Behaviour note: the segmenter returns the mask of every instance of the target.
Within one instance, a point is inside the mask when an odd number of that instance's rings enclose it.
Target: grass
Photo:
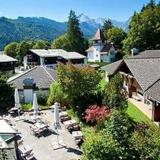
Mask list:
[[[28,104],[22,104],[22,109],[25,111],[33,111],[33,105],[30,103],[26,103]],[[38,105],[40,110],[50,109],[48,108],[50,107],[46,105],[42,106],[44,105]]]
[[[127,114],[136,122],[141,122],[142,124],[142,122],[153,125],[154,123],[143,113],[138,109],[135,105],[128,101],[128,103]]]

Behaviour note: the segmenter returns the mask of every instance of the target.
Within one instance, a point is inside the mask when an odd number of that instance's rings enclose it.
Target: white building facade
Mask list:
[[[113,45],[114,44],[109,43],[105,43],[104,40],[102,33],[100,29],[98,29],[94,37],[92,38],[93,44],[91,47],[86,50],[87,54],[87,58],[88,62],[114,62],[116,57],[116,51]]]

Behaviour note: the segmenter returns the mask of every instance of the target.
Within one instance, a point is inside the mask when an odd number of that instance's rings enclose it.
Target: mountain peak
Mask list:
[[[90,18],[82,13],[82,15],[81,13],[78,17],[81,23],[82,22],[87,22],[91,20]]]

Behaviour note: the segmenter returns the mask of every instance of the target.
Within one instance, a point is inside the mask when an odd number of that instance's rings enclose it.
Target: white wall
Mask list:
[[[30,89],[25,90],[27,89],[21,91],[17,91],[19,92],[20,100],[21,103],[32,103],[33,101],[33,93],[36,93],[38,97],[39,94],[45,95],[48,95],[49,94],[49,90],[38,90],[34,91]]]
[[[29,103],[33,102],[33,89],[24,89],[24,99],[25,103]]]
[[[94,47],[93,52],[88,52],[87,56],[88,60],[88,62],[100,62],[101,61],[100,56],[100,51],[102,48],[102,46],[92,46]]]

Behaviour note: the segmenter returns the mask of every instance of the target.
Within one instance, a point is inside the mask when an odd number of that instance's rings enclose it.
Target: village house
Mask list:
[[[74,64],[84,64],[85,62],[86,57],[83,55],[76,52],[68,52],[62,49],[47,49],[49,50],[43,49],[30,49],[28,53],[23,59],[24,68],[27,69],[37,65],[41,65],[41,66],[45,65],[56,66],[58,61],[59,62],[66,63],[70,61],[71,62]]]
[[[87,54],[88,63],[89,62],[114,62],[116,58],[116,50],[113,44],[111,43],[106,43],[104,39],[102,31],[99,28],[96,33],[92,39],[91,39],[93,43],[93,45],[89,48],[86,50]]]
[[[45,66],[36,66],[24,72],[9,78],[8,81],[8,83],[12,85],[13,87],[17,88],[20,96],[20,101],[23,103],[32,103],[33,101],[33,94],[34,92],[38,94],[36,95],[48,95],[49,91],[49,88],[52,83],[52,82],[56,81],[56,73],[55,69]]]
[[[11,75],[13,75],[15,71],[15,64],[17,60],[11,57],[6,55],[2,52],[0,52],[0,71],[5,73],[10,76]]]
[[[122,76],[124,81],[123,86],[123,87],[128,94],[128,97],[131,97],[138,101],[140,101],[147,105],[152,115],[151,116],[152,120],[157,121],[155,122],[160,122],[160,50],[147,50],[145,51],[140,53],[139,55],[133,56],[123,60],[120,60],[111,64],[107,65],[101,68],[105,71],[105,78],[108,82],[112,77],[112,76],[119,72]]]

